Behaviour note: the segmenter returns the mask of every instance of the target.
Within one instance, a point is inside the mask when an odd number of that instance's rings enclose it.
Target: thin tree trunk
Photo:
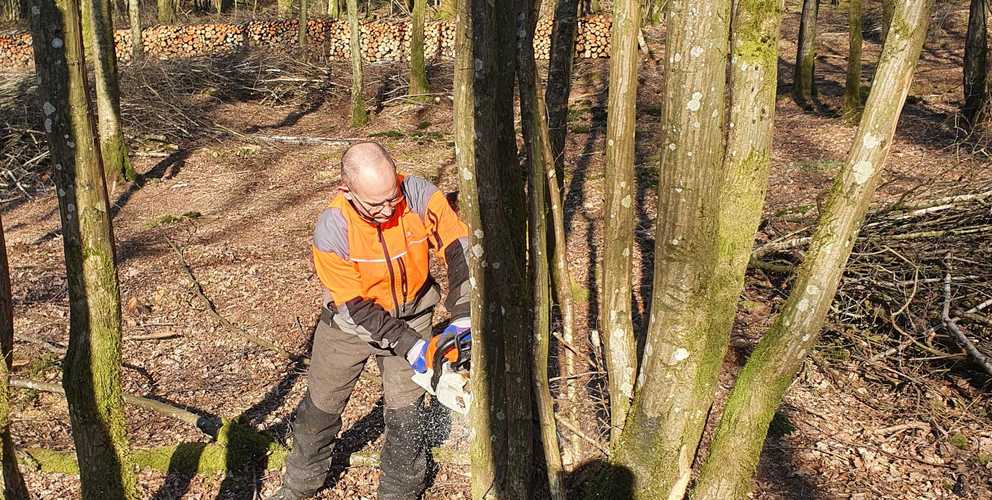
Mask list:
[[[306,52],[307,42],[308,18],[308,0],[300,0],[300,2],[298,32],[298,40],[300,49]]]
[[[423,102],[428,102],[430,98],[426,95],[430,92],[427,78],[424,48],[425,40],[424,28],[427,0],[414,0],[411,19],[410,66],[410,77],[409,94],[413,99]]]
[[[54,175],[59,201],[68,284],[70,313],[68,350],[64,360],[63,384],[65,388],[84,498],[132,499],[138,497],[134,469],[130,461],[125,431],[121,382],[121,315],[109,206],[100,155],[90,114],[91,104],[88,97],[79,7],[75,0],[60,0],[57,7],[52,0],[32,0],[32,9],[38,12],[32,20],[35,59],[51,157],[55,166]]]
[[[527,155],[530,160],[530,173],[528,177],[529,222],[528,226],[529,246],[529,262],[534,310],[533,354],[532,377],[538,415],[541,440],[550,496],[551,500],[565,500],[564,472],[555,417],[554,402],[551,392],[548,371],[549,367],[551,298],[549,276],[547,223],[546,167],[540,157],[534,156],[532,150],[528,147]],[[521,108],[522,121],[524,112]]]
[[[555,159],[554,166],[560,189],[564,189],[564,148],[567,131],[568,103],[572,80],[572,71],[575,49],[577,26],[578,0],[557,0],[555,4],[545,99],[547,103],[547,111],[551,150]],[[549,6],[553,0],[548,0]]]
[[[505,1],[461,0],[456,3],[454,102],[456,156],[461,186],[461,211],[470,229],[470,274],[472,281],[473,365],[471,422],[474,435],[471,446],[472,498],[528,499],[532,466],[530,447],[532,436],[530,367],[529,332],[519,326],[532,324],[526,267],[526,238],[513,214],[526,214],[526,208],[512,205],[523,199],[523,177],[518,184],[509,181],[503,151],[499,151],[501,128],[513,125],[498,121],[500,109],[508,105],[512,113],[512,102],[499,102],[512,94],[512,80],[506,82],[507,67],[499,67],[500,39],[508,34],[511,40],[509,50],[513,50],[514,28],[504,24],[505,19],[514,20],[513,9]],[[508,352],[504,349],[509,338],[525,339]],[[516,184],[518,192],[506,191]],[[509,82],[510,94],[503,89]]]
[[[284,18],[288,17],[291,13],[294,1],[292,0],[277,0],[277,12],[278,16]]]
[[[10,430],[9,378],[12,367],[14,331],[13,318],[13,308],[10,277],[2,220],[0,218],[0,357],[0,428],[0,491],[2,498],[12,500],[27,500],[29,497],[26,485],[19,470],[13,441]]]
[[[962,113],[968,122],[973,126],[987,104],[988,92],[988,66],[987,13],[988,5],[986,0],[971,0],[964,58],[964,94],[965,102],[962,108]]]
[[[798,105],[804,108],[811,108],[816,92],[814,78],[814,66],[816,54],[816,27],[819,3],[820,0],[804,0],[801,15],[793,83],[793,96]]]
[[[358,9],[357,0],[347,0],[347,7],[350,32],[350,47],[352,67],[352,83],[351,124],[353,128],[359,128],[368,123],[369,117],[365,107],[365,103],[363,95],[363,75],[361,41],[361,32],[358,17]]]
[[[328,0],[327,12],[329,17],[336,19],[340,17],[340,9],[339,0]]]
[[[132,44],[132,62],[138,62],[143,56],[143,42],[141,26],[140,9],[140,0],[128,0],[128,13]]]
[[[723,335],[712,335],[708,322],[709,289],[714,285],[719,249],[715,237],[719,205],[719,189],[722,176],[726,73],[731,6],[729,0],[691,1],[672,1],[667,13],[669,62],[666,66],[658,207],[653,295],[646,343],[634,400],[614,458],[614,463],[630,471],[636,486],[634,498],[681,498],[689,483],[692,462],[713,397],[713,386],[726,347]]]
[[[606,154],[606,194],[603,275],[601,330],[605,341],[605,354],[609,385],[610,415],[611,427],[610,438],[612,446],[618,444],[633,395],[637,364],[636,341],[631,317],[632,285],[631,269],[634,238],[634,176],[636,121],[636,100],[639,58],[636,35],[640,27],[640,0],[615,0],[610,59]]]
[[[173,24],[176,20],[176,12],[174,0],[157,0],[158,20],[159,24]]]
[[[855,121],[859,118],[862,104],[861,79],[861,60],[863,39],[862,34],[862,21],[863,17],[862,0],[850,0],[848,16],[849,22],[849,49],[846,84],[843,111],[844,116],[851,121]]]
[[[889,31],[893,17],[893,13],[895,8],[895,4],[896,0],[882,0],[882,24],[881,43],[884,47]]]
[[[772,416],[810,349],[816,343],[857,234],[876,188],[912,78],[925,36],[929,13],[929,0],[907,0],[897,5],[893,19],[908,30],[892,30],[882,53],[878,70],[848,160],[833,186],[792,290],[781,311],[744,366],[728,398],[726,408],[717,429],[693,496],[699,499],[744,498],[751,489],[752,479]]]
[[[129,180],[133,180],[136,176],[128,157],[128,152],[121,125],[120,110],[120,93],[114,37],[113,21],[110,12],[110,0],[81,0],[83,32],[89,35],[84,41],[88,57],[93,60],[99,139],[105,177],[109,192],[113,193],[117,185]]]
[[[20,0],[3,0],[0,4],[0,20],[11,22],[16,22],[22,17],[22,13]]]

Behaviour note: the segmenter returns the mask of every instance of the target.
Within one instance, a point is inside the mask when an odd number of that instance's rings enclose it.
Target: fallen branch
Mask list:
[[[202,286],[193,273],[180,248],[167,238],[167,242],[176,254],[185,273],[191,282],[194,293],[199,297],[204,304],[207,312],[221,328],[233,335],[241,337],[256,345],[273,351],[288,360],[295,361],[299,357],[269,341],[248,333],[233,324],[218,312],[215,305],[205,293]],[[305,358],[301,360],[305,365],[309,365],[309,360]]]
[[[209,435],[214,435],[219,427],[217,419],[196,414],[184,409],[158,401],[143,397],[124,393],[123,398],[126,402],[142,408],[147,409],[194,426]],[[64,388],[59,385],[16,378],[10,378],[10,386],[14,387],[64,395]]]
[[[598,441],[590,437],[561,416],[557,415],[554,417],[558,424],[565,428],[572,433],[586,441],[608,456],[609,454],[608,450]]]
[[[161,333],[144,335],[140,335],[123,337],[123,340],[132,341],[159,340],[172,338],[181,336],[180,334],[173,332],[163,332]]]
[[[254,136],[254,138],[262,141],[283,143],[295,145],[320,145],[347,146],[357,142],[365,141],[367,139],[361,138],[333,138],[317,137],[295,136]]]
[[[978,350],[975,345],[956,324],[956,320],[950,317],[949,313],[951,300],[951,276],[948,272],[945,277],[944,288],[945,297],[942,312],[942,319],[945,326],[955,337],[972,359],[977,363],[990,375],[992,375],[992,364],[986,356]]]

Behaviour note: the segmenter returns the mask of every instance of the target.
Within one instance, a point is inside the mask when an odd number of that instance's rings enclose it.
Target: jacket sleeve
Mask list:
[[[322,284],[329,292],[336,310],[333,321],[337,327],[383,349],[391,350],[398,355],[405,355],[420,338],[418,333],[401,320],[393,317],[380,305],[362,296],[361,280],[356,266],[348,258],[347,247],[347,227],[339,227],[344,221],[329,208],[321,216],[314,234],[313,254],[315,270]]]
[[[468,229],[451,207],[443,193],[437,190],[430,196],[427,206],[427,228],[431,236],[431,246],[439,258],[447,265],[448,292],[445,302],[445,307],[451,315],[452,320],[470,317],[470,287],[468,261]]]

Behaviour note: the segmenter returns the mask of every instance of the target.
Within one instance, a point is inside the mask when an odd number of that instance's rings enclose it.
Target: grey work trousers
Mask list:
[[[340,330],[329,320],[330,312],[325,310],[315,332],[308,381],[307,395],[299,405],[293,428],[293,446],[286,462],[285,485],[303,496],[314,495],[323,485],[329,472],[334,444],[342,426],[341,415],[369,356],[375,356],[383,380],[385,437],[380,462],[382,471],[378,494],[380,500],[405,500],[418,498],[425,486],[427,465],[422,410],[424,390],[410,379],[414,372],[405,357],[375,347],[355,336]],[[425,339],[430,338],[432,308],[405,321]]]

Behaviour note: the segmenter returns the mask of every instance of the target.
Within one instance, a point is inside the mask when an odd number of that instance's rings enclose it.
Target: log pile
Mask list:
[[[298,19],[285,19],[231,24],[221,23],[182,25],[162,25],[146,28],[143,32],[146,54],[157,59],[174,59],[231,53],[250,47],[292,46],[298,41]],[[363,59],[373,63],[408,60],[410,43],[409,23],[405,21],[386,20],[361,24]],[[350,57],[350,28],[345,20],[315,18],[308,21],[308,38],[313,48],[320,48],[332,59],[346,59]],[[590,16],[579,20],[576,44],[576,58],[608,58],[611,20],[608,16]],[[31,69],[33,61],[29,32],[0,36],[0,71],[22,71]],[[452,22],[441,21],[428,23],[425,27],[425,56],[429,58],[453,58],[455,26]],[[547,59],[550,51],[552,19],[542,19],[538,25],[535,40],[536,58]],[[115,32],[115,41],[118,59],[123,62],[129,61],[131,52],[131,35],[126,29]]]

